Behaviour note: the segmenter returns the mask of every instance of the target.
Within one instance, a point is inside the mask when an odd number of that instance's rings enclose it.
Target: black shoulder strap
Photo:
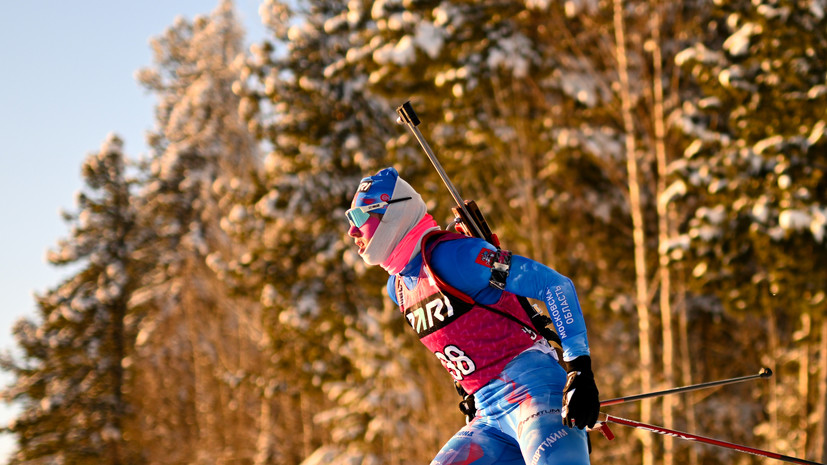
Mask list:
[[[527,298],[518,295],[518,300],[529,318],[536,331],[551,343],[561,347],[561,340],[558,334],[548,326],[552,323],[551,319],[537,310],[534,306],[530,304]],[[489,284],[497,289],[504,290],[506,286],[506,281],[510,272],[512,255],[511,251],[503,250],[498,248],[492,262],[491,273]]]

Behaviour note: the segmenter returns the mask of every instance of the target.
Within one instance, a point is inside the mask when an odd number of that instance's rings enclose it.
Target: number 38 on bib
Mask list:
[[[461,349],[454,345],[448,345],[440,352],[435,352],[436,357],[438,358],[456,381],[461,381],[466,376],[470,375],[476,370],[476,366],[472,359],[467,356]]]

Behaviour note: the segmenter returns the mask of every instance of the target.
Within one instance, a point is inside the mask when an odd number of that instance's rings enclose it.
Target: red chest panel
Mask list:
[[[432,351],[455,380],[459,382],[467,392],[472,393],[497,376],[511,359],[534,344],[539,337],[519,324],[476,303],[469,297],[455,290],[429,273],[427,265],[430,253],[438,242],[455,239],[454,235],[443,234],[428,244],[416,286],[409,290],[398,276],[396,282],[397,300],[408,324],[416,331],[422,343]],[[503,292],[499,302],[488,307],[513,315],[530,328],[531,324],[514,294]]]

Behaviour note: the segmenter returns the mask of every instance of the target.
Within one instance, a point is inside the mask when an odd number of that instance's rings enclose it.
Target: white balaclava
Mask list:
[[[399,243],[423,218],[427,213],[427,207],[419,194],[404,180],[399,178],[395,169],[391,168],[382,171],[394,171],[388,174],[396,175],[396,181],[390,200],[410,197],[412,199],[391,204],[387,206],[381,221],[368,245],[361,255],[366,263],[372,265],[380,265],[388,260],[391,254]]]

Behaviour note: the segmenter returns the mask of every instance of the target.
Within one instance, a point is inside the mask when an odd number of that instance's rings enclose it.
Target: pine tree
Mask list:
[[[135,366],[137,383],[145,387],[140,405],[142,425],[146,432],[139,440],[153,460],[213,463],[217,460],[253,460],[262,391],[260,368],[268,356],[259,353],[261,320],[258,304],[234,293],[222,280],[228,264],[244,254],[221,227],[257,170],[255,143],[238,113],[239,100],[231,90],[239,70],[234,66],[243,54],[243,34],[231,1],[222,1],[213,13],[189,21],[179,18],[163,35],[153,40],[155,67],[139,71],[139,81],[157,96],[156,129],[148,136],[152,152],[144,167],[140,219],[156,234],[151,244],[136,253],[153,261],[153,269],[145,275],[133,304],[145,315],[141,322]]]
[[[332,74],[331,66],[349,53],[349,30],[334,27],[348,10],[341,2],[317,1],[304,3],[305,9],[295,12],[280,2],[266,2],[264,20],[273,31],[276,42],[259,45],[249,59],[239,87],[252,128],[270,147],[258,196],[236,217],[238,232],[252,244],[249,260],[237,263],[236,275],[246,280],[250,295],[260,295],[269,317],[269,332],[275,353],[282,354],[273,365],[273,376],[281,382],[276,397],[292,402],[293,407],[282,411],[273,433],[276,438],[290,437],[302,431],[302,442],[295,445],[281,439],[277,463],[377,463],[378,459],[395,463],[415,456],[427,461],[433,455],[402,438],[430,427],[421,401],[423,386],[412,385],[413,368],[426,354],[416,351],[412,361],[409,349],[415,341],[409,337],[400,338],[404,323],[384,305],[381,293],[386,276],[381,269],[366,269],[346,236],[347,226],[344,215],[360,178],[397,162],[384,156],[386,142],[396,134],[393,107],[367,89],[365,74],[355,68]],[[443,389],[453,389],[443,377]]]
[[[39,320],[23,319],[15,325],[14,334],[23,356],[22,360],[5,357],[1,366],[13,374],[15,380],[2,394],[6,401],[16,400],[22,406],[22,412],[4,431],[13,433],[18,441],[18,449],[9,464],[107,464],[116,465],[142,462],[141,452],[129,443],[129,437],[135,434],[127,369],[135,337],[134,316],[127,302],[137,286],[143,267],[131,254],[146,238],[137,223],[133,189],[134,180],[127,177],[121,139],[111,134],[103,144],[100,151],[87,156],[82,168],[85,189],[77,196],[78,212],[63,215],[71,227],[70,237],[59,242],[57,249],[47,255],[53,265],[71,266],[78,270],[56,287],[37,297]]]

